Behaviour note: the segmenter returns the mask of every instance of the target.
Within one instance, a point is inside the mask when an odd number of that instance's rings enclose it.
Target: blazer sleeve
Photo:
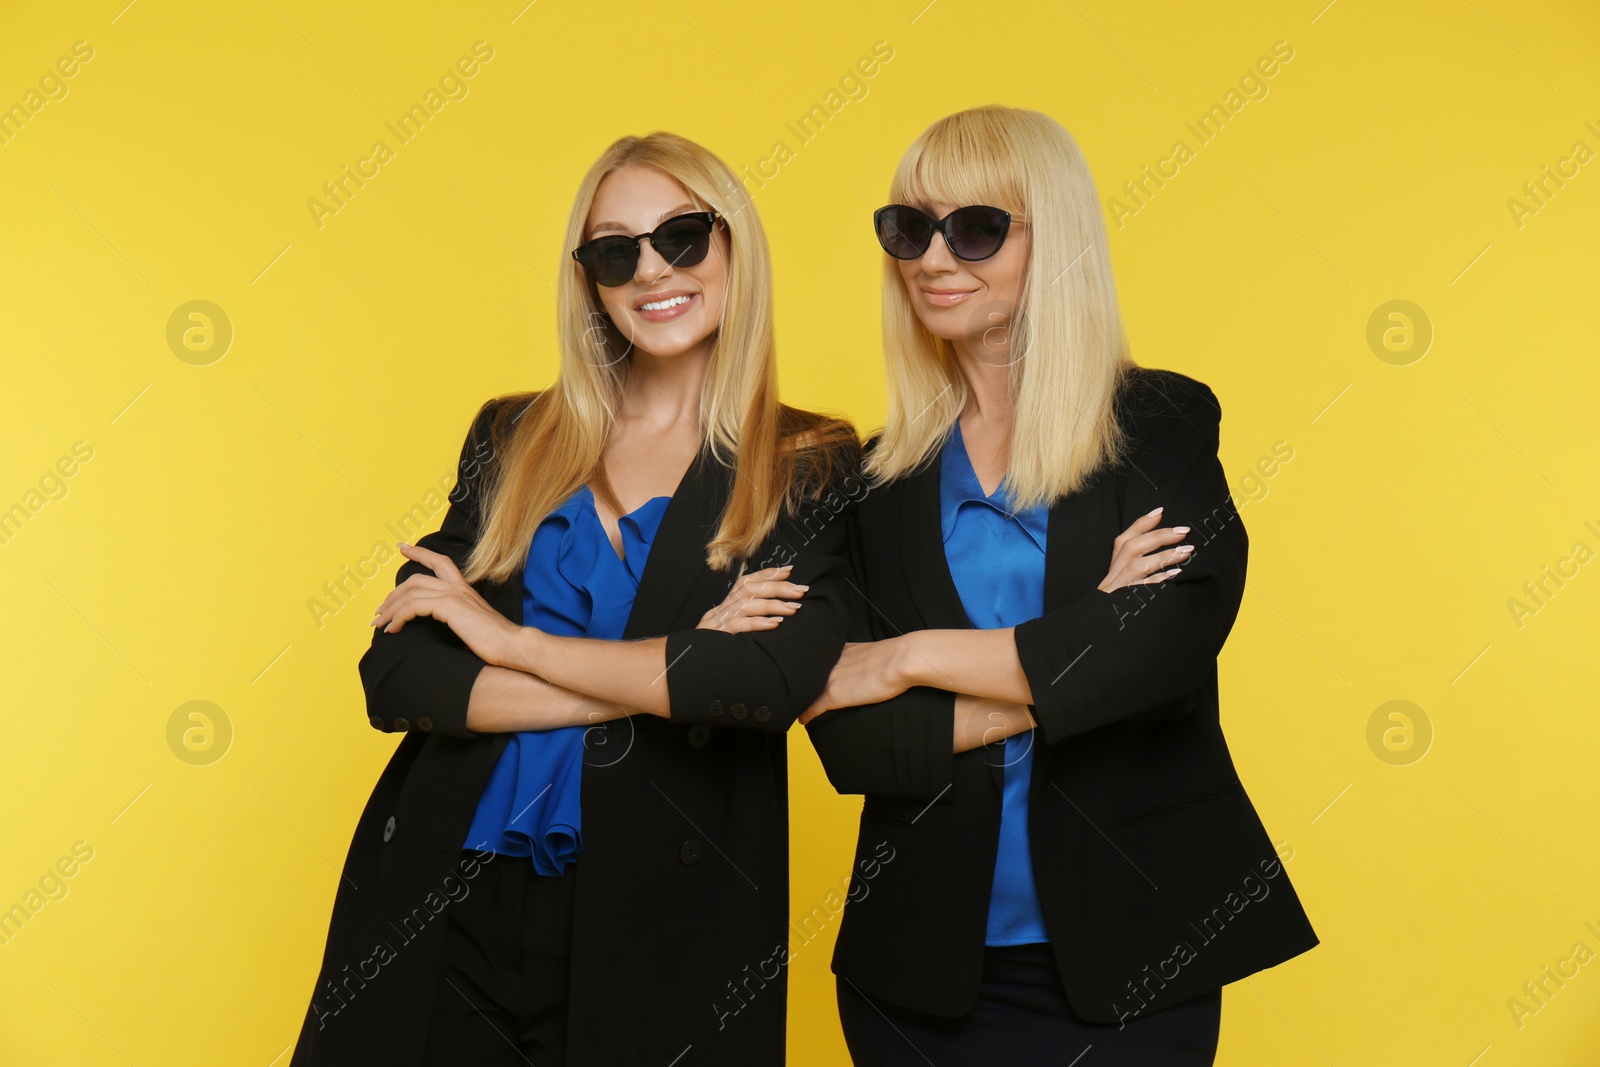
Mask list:
[[[832,710],[812,720],[806,727],[830,782],[838,793],[931,800],[943,795],[953,781],[955,692],[920,685],[884,702]]]
[[[1213,392],[1201,382],[1171,374],[1172,388],[1141,414],[1120,500],[1122,528],[1157,506],[1165,507],[1159,525],[1192,527],[1187,539],[1197,550],[1176,576],[1152,585],[1125,586],[1108,594],[1095,588],[1064,607],[1018,625],[1013,629],[1018,656],[1034,697],[1031,709],[1045,743],[1053,743],[1109,723],[1145,714],[1182,714],[1190,708],[1188,698],[1206,683],[1236,617],[1245,587],[1248,540],[1218,457],[1221,410]]]
[[[807,723],[806,729],[832,786],[841,794],[867,794],[910,799],[932,799],[942,794],[953,780],[954,692],[920,685],[886,701],[828,711]],[[848,516],[849,560],[853,585],[850,640],[866,642],[892,637],[882,616],[872,607],[855,507]],[[877,442],[875,437],[866,444],[869,451]]]
[[[375,629],[371,644],[358,665],[372,727],[388,732],[416,730],[460,737],[486,736],[466,727],[467,706],[473,686],[485,663],[445,624],[428,616],[417,616],[394,634]],[[480,490],[495,459],[490,427],[499,398],[484,404],[473,421],[460,454],[456,484],[449,496],[449,506],[440,530],[423,536],[415,543],[448,556],[462,569],[479,535]],[[415,574],[434,574],[429,568],[408,559],[396,574],[396,586]],[[482,594],[490,584],[482,580],[474,585]]]
[[[796,510],[783,515],[751,564],[757,568],[793,563],[788,581],[809,586],[801,601],[801,608],[773,630],[733,634],[708,628],[679,629],[666,634],[666,670],[671,722],[782,734],[822,692],[830,672],[842,651],[850,622],[847,514],[851,484],[859,479],[859,449],[851,446],[835,465],[835,476],[826,488]]]

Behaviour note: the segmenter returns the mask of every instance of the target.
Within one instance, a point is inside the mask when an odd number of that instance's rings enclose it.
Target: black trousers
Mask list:
[[[868,997],[843,977],[836,979],[839,1013],[849,1051],[856,1067],[1033,1067],[1038,1064],[1062,1067],[1081,1063],[1081,1067],[1210,1067],[1214,1063],[1220,1027],[1221,990],[1139,1017],[1122,1027],[1090,1023],[1075,1015],[1068,1005],[1054,958],[1047,943],[986,948],[978,1003],[968,1015],[955,1019],[926,1015]]]
[[[490,1067],[558,1067],[564,1062],[575,864],[569,864],[562,877],[539,876],[530,858],[496,855],[484,865],[469,895],[450,904],[438,983],[423,1062],[426,1067],[455,1067],[464,1063]],[[464,850],[463,860],[483,854]]]

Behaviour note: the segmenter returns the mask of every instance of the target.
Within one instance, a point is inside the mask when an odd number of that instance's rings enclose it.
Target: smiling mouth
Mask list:
[[[953,306],[965,300],[977,290],[942,290],[923,289],[927,301],[936,306]]]
[[[679,292],[660,296],[637,304],[634,310],[647,321],[654,322],[668,321],[684,314],[693,306],[700,294]]]

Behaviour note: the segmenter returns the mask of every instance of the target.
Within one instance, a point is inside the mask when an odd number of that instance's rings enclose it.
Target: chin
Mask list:
[[[922,324],[928,332],[939,339],[951,342],[965,338],[967,334],[965,321],[943,314],[924,315],[921,319]]]
[[[642,334],[635,339],[636,347],[656,358],[672,358],[684,355],[700,346],[710,337],[710,333],[703,335],[689,335],[675,334],[670,337],[655,338]]]

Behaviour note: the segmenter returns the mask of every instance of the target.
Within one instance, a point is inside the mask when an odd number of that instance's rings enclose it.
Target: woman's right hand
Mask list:
[[[776,628],[785,616],[792,615],[801,606],[799,600],[809,587],[785,581],[793,565],[785,565],[749,573],[737,580],[724,601],[706,612],[696,627],[735,633],[772,630]]]
[[[1194,545],[1180,545],[1171,549],[1164,547],[1183,540],[1189,532],[1190,527],[1156,528],[1163,508],[1159,508],[1139,518],[1115,540],[1111,564],[1106,577],[1097,588],[1107,593],[1127,585],[1157,584],[1178,573],[1180,565],[1193,557]]]

